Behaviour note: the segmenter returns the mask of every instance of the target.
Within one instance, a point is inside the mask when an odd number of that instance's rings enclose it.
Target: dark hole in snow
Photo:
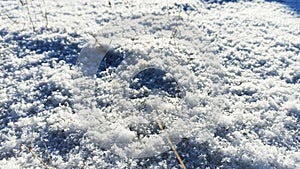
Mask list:
[[[121,49],[122,50],[109,50],[104,57],[100,63],[97,73],[97,77],[101,78],[104,75],[102,74],[105,70],[106,71],[109,69],[117,68],[121,63],[128,55],[132,55],[134,53],[130,51]]]
[[[149,68],[144,70],[143,70],[134,76],[130,84],[130,88],[136,90],[138,94],[133,94],[129,97],[133,99],[138,98],[145,97],[154,92],[160,91],[166,94],[171,97],[179,97],[179,98],[183,97],[184,93],[182,89],[180,89],[179,85],[175,78],[166,75],[169,73],[159,69],[153,68]],[[140,54],[124,49],[118,50],[109,50],[102,60],[98,68],[97,77],[101,78],[108,74],[112,73],[121,63],[124,59],[130,55],[138,55]]]
[[[130,97],[135,98],[139,98],[148,96],[154,91],[161,90],[159,91],[164,91],[168,96],[173,97],[182,97],[183,93],[182,92],[179,88],[178,82],[172,77],[167,76],[167,72],[164,71],[159,69],[153,68],[149,68],[140,72],[134,76],[130,85],[130,88],[140,91],[137,95],[133,95]],[[145,89],[146,86],[146,90],[142,90],[140,89]]]

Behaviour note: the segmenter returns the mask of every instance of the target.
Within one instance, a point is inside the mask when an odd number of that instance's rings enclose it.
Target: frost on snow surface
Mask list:
[[[300,29],[299,6],[296,0],[273,1],[253,0],[189,0],[182,2],[172,0],[166,1],[155,0],[150,2],[133,0],[127,1],[116,0],[104,1],[72,0],[72,2],[55,0],[35,1],[12,1],[2,0],[0,4],[0,129],[0,168],[41,168],[47,166],[51,168],[182,168],[168,142],[173,143],[187,168],[300,168]]]

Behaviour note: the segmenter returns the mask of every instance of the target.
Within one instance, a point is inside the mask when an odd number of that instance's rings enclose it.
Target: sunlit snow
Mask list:
[[[15,1],[1,0],[0,5],[0,139],[0,168],[42,168],[46,166],[55,168],[182,168],[169,144],[170,139],[187,168],[300,168],[300,3],[296,0],[190,0],[180,1],[170,0],[164,1],[156,0],[150,1],[126,0],[95,1],[85,0],[62,1],[56,0]]]

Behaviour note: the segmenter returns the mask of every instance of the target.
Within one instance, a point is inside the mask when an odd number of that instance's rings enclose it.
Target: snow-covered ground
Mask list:
[[[260,0],[247,1],[227,0],[153,0],[148,2],[136,0],[105,0],[101,1],[83,0],[62,1],[58,0],[1,0],[0,5],[0,94],[0,168],[44,168],[43,163],[52,168],[182,168],[168,142],[168,137],[172,141],[187,168],[300,168],[300,32],[299,1],[295,0],[266,1]]]

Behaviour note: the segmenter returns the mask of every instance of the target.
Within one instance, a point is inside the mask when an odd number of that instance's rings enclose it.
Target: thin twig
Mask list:
[[[172,33],[172,34],[169,41],[169,46],[171,45],[171,41],[173,38],[173,44],[175,45],[176,44],[175,41],[176,35],[178,30],[177,29],[177,28],[173,30]]]
[[[30,1],[26,0],[26,5],[28,16],[32,26],[33,31],[35,32],[35,27],[33,23],[33,21],[30,14],[29,6],[29,2]],[[21,2],[22,2],[22,1],[21,0]]]
[[[44,13],[45,23],[46,21],[45,26],[47,29],[48,25],[48,14],[46,6],[45,0],[41,0],[43,1],[44,11],[43,11]]]
[[[5,16],[7,16],[7,18],[15,24],[18,24],[18,22],[13,20],[7,13],[5,10],[5,14],[4,12]]]
[[[110,0],[109,0],[108,3],[111,9],[112,5]]]
[[[20,2],[23,7],[25,4],[22,0],[21,0],[18,1]]]
[[[30,148],[34,147],[33,146],[34,136],[33,129],[32,131],[31,135],[32,133],[31,137]]]
[[[49,152],[47,145],[46,144],[44,140],[43,142],[46,152],[47,153],[50,165],[52,164],[52,157]]]
[[[22,144],[22,146],[28,150],[34,157],[35,158],[47,169],[53,169],[49,167],[42,159],[38,157],[36,153],[33,151],[31,147],[27,147],[26,145]]]
[[[187,169],[177,150],[175,146],[172,142],[169,136],[167,134],[166,137],[168,143],[172,149],[176,157],[180,164],[182,169]],[[165,132],[165,131],[161,122],[159,118],[158,119],[158,115],[155,116],[157,116],[156,121],[162,133]]]
[[[95,44],[97,44],[101,46],[101,45],[98,41],[98,39],[97,39],[95,34],[90,32],[87,33],[94,38],[95,42]]]

